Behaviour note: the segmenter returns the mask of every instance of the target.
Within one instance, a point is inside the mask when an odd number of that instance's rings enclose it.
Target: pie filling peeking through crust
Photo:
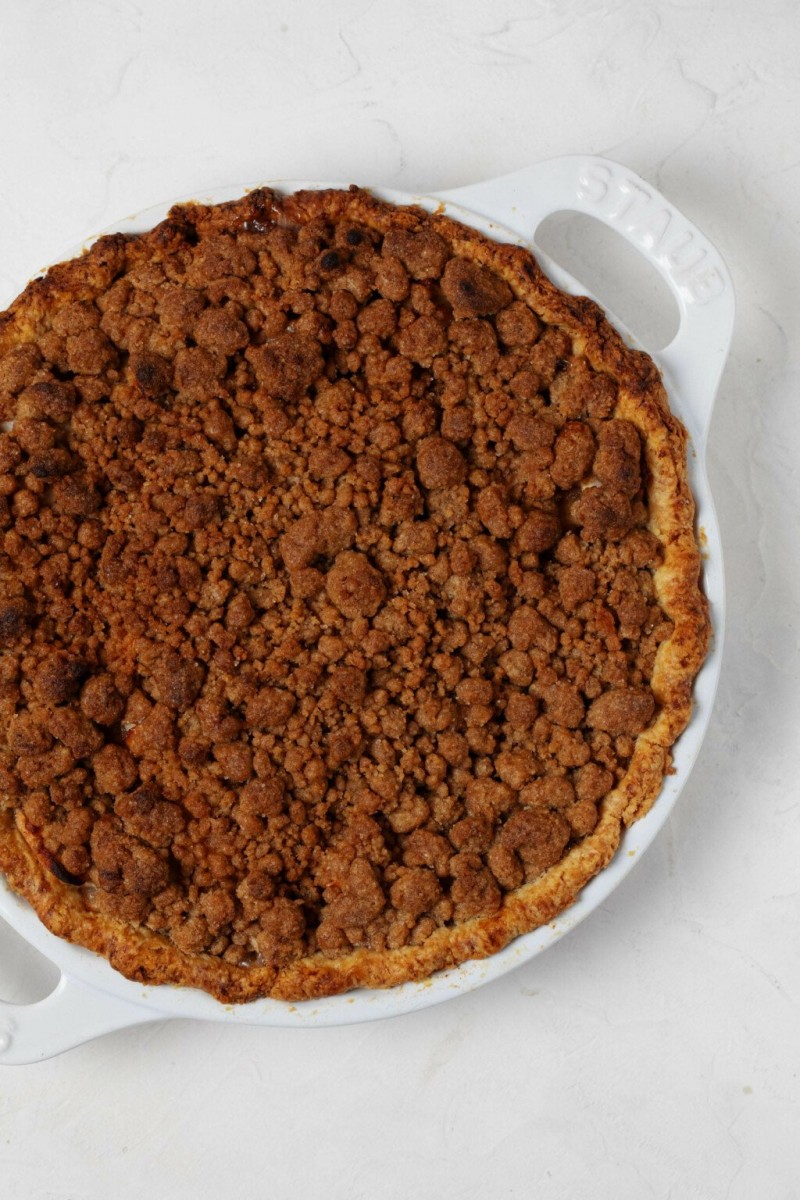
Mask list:
[[[197,986],[230,1003],[267,995],[292,1000],[421,978],[469,958],[485,956],[559,913],[612,857],[623,827],[648,810],[670,768],[670,747],[690,717],[692,681],[705,656],[708,628],[685,464],[685,431],[671,413],[653,361],[626,346],[592,302],[560,293],[524,249],[495,243],[444,216],[388,205],[357,189],[280,195],[262,188],[227,206],[181,206],[147,235],[102,237],[87,253],[33,282],[0,320],[0,416],[14,425],[0,436],[0,868],[54,933],[100,952],[123,974],[140,981]]]

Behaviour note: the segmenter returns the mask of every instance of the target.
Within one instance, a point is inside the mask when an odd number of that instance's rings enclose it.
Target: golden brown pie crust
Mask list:
[[[344,222],[379,233],[433,231],[446,242],[449,254],[489,269],[547,326],[562,331],[593,372],[611,379],[618,389],[614,419],[631,423],[638,430],[643,448],[647,506],[646,527],[662,546],[663,559],[653,573],[656,600],[673,630],[659,645],[649,685],[657,705],[655,719],[638,735],[624,774],[599,803],[599,820],[591,832],[571,840],[564,854],[539,876],[505,892],[497,910],[458,922],[444,922],[419,944],[371,949],[364,945],[333,953],[318,952],[284,963],[240,965],[213,954],[182,951],[169,937],[89,907],[82,889],[54,875],[52,860],[16,798],[0,808],[0,867],[13,889],[28,900],[50,931],[104,955],[124,976],[148,984],[168,983],[205,989],[224,1003],[238,1003],[265,996],[292,1001],[363,987],[386,987],[426,978],[440,969],[493,954],[517,936],[554,919],[613,857],[623,829],[649,811],[671,766],[670,749],[690,718],[692,682],[705,657],[709,630],[706,602],[699,589],[700,556],[693,527],[694,507],[686,472],[686,432],[670,411],[658,371],[649,357],[626,346],[592,301],[564,294],[545,277],[531,255],[521,247],[497,244],[443,215],[387,205],[361,190],[305,192],[283,197],[261,189],[226,207],[173,210],[167,222],[136,238],[102,237],[81,258],[52,268],[44,278],[34,281],[0,320],[0,360],[15,348],[39,341],[53,314],[65,305],[102,296],[121,273],[160,255],[180,226],[262,230],[276,223],[302,227],[313,221]]]

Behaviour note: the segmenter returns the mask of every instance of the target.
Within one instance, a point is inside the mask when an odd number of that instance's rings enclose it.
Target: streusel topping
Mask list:
[[[657,647],[672,631],[653,594],[662,547],[647,529],[647,492],[638,430],[615,416],[616,384],[590,367],[561,328],[544,324],[498,274],[456,253],[424,220],[415,232],[319,218],[290,224],[264,193],[253,198],[253,219],[230,226],[225,208],[177,210],[141,262],[125,238],[107,238],[99,263],[107,278],[96,296],[65,296],[24,343],[0,361],[0,414],[14,425],[0,436],[0,631],[3,746],[0,755],[0,807],[15,809],[55,875],[82,891],[88,906],[166,936],[182,951],[280,967],[306,955],[421,945],[438,928],[496,912],[507,894],[539,876],[596,827],[598,804],[625,773],[636,739],[657,711],[649,684]]]

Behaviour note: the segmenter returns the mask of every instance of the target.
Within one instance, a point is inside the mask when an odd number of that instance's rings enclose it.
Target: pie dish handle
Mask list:
[[[53,992],[39,1002],[23,1005],[0,1001],[0,1065],[23,1065],[46,1060],[103,1035],[140,1024],[164,1019],[164,1015],[83,984],[63,973]]]
[[[656,190],[626,167],[601,157],[576,155],[547,160],[506,176],[435,195],[447,206],[461,207],[507,227],[530,245],[543,219],[558,212],[571,211],[592,216],[619,233],[642,254],[667,283],[679,309],[680,321],[677,333],[669,345],[654,355],[667,380],[681,397],[697,443],[704,449],[718,384],[730,345],[734,318],[734,294],[730,274],[719,252],[705,235]]]

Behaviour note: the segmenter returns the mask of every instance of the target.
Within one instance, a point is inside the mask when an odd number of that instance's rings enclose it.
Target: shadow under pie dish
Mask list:
[[[444,216],[389,205],[355,189],[279,194],[260,189],[229,205],[179,207],[149,234],[101,238],[88,253],[31,284],[0,323],[0,404],[12,428],[0,438],[3,723],[0,867],[54,933],[104,954],[121,973],[140,981],[198,986],[229,1003],[265,996],[295,1000],[361,987],[389,987],[492,952],[562,911],[614,854],[623,827],[649,809],[670,766],[670,747],[686,723],[709,632],[685,464],[685,433],[670,411],[653,361],[626,346],[592,302],[556,290],[523,248],[501,245]]]

